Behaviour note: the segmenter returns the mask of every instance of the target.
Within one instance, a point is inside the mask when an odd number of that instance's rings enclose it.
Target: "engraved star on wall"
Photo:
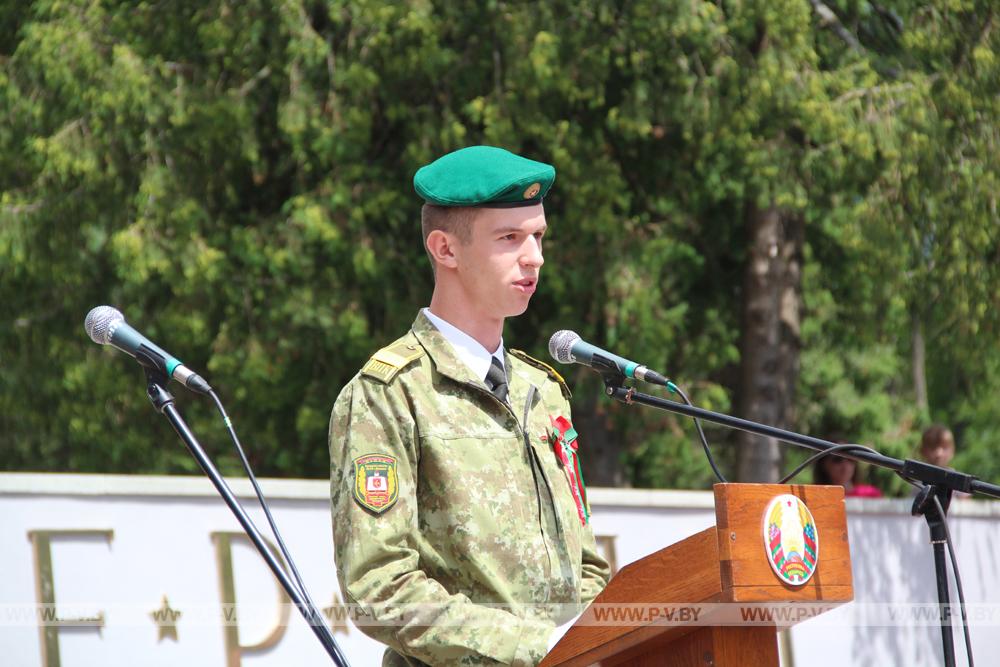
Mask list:
[[[177,642],[178,638],[176,624],[182,614],[179,610],[173,609],[169,606],[168,600],[165,594],[162,599],[162,606],[149,614],[158,628],[158,643],[166,638],[170,638]]]

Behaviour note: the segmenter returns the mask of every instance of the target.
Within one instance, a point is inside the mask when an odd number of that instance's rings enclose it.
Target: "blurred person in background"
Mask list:
[[[845,487],[845,497],[858,497],[877,498],[882,497],[881,491],[876,487],[862,482],[863,477],[855,461],[836,455],[828,455],[816,461],[813,468],[813,483],[821,485],[839,485]]]
[[[950,464],[955,455],[956,447],[952,431],[947,427],[941,424],[934,424],[923,431],[919,451],[920,458],[927,463],[945,468],[951,468]],[[955,490],[952,495],[953,499],[970,498],[972,495]]]
[[[928,463],[942,467],[948,467],[955,454],[955,442],[951,430],[942,424],[934,424],[926,429],[922,435],[920,449],[920,458]]]

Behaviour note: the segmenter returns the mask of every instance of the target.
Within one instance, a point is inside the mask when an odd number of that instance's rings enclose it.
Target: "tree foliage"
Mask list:
[[[420,244],[418,199],[410,186],[415,169],[442,153],[474,142],[498,145],[555,163],[559,178],[545,205],[551,228],[541,289],[526,315],[508,323],[507,343],[543,357],[548,333],[565,327],[670,373],[704,407],[729,411],[738,405],[748,210],[772,207],[802,224],[800,370],[787,425],[819,435],[868,442],[894,455],[909,455],[920,428],[931,418],[955,424],[964,458],[986,477],[1000,479],[1000,466],[984,454],[998,428],[990,399],[1000,383],[996,314],[1000,291],[997,198],[1000,67],[995,10],[986,0],[808,2],[804,0],[460,2],[354,0],[138,3],[37,0],[27,8],[6,4],[0,24],[0,325],[0,448],[5,469],[153,472],[193,472],[194,464],[147,404],[138,369],[86,340],[81,322],[91,306],[112,303],[135,325],[206,375],[221,390],[259,473],[323,477],[327,468],[325,433],[333,398],[374,349],[400,335],[429,296],[433,281]],[[571,368],[575,413],[591,446],[587,480],[648,486],[704,486],[711,478],[687,420],[607,403],[589,372]],[[181,398],[193,427],[231,472],[235,462],[209,405]],[[926,341],[929,412],[915,404],[913,339],[918,324]],[[726,469],[734,471],[737,449],[731,434],[709,429]]]

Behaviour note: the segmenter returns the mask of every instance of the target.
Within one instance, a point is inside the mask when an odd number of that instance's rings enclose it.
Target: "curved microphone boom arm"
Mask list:
[[[644,405],[707,421],[818,451],[824,451],[841,446],[829,441],[721,413],[711,411],[639,392],[623,385],[624,378],[609,370],[602,372],[608,396],[623,403]],[[891,470],[909,480],[954,491],[980,495],[1000,499],[1000,486],[983,481],[969,474],[910,459],[903,460],[864,450],[838,450],[836,455]]]

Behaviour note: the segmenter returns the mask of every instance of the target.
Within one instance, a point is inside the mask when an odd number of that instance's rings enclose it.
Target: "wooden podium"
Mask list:
[[[777,630],[796,624],[795,613],[767,625],[757,622],[741,625],[732,621],[735,605],[717,605],[713,611],[713,603],[823,603],[810,606],[810,614],[853,600],[853,591],[843,487],[836,486],[741,484],[716,484],[715,489],[716,525],[622,568],[575,626],[571,628],[538,667],[577,667],[582,665],[653,667],[715,667],[778,666]],[[802,585],[785,584],[772,569],[764,539],[764,513],[772,499],[783,494],[794,495],[804,502],[814,517],[819,554],[811,577]],[[663,619],[606,623],[592,623],[597,608],[661,609],[698,604],[704,612],[695,624],[662,623]]]

